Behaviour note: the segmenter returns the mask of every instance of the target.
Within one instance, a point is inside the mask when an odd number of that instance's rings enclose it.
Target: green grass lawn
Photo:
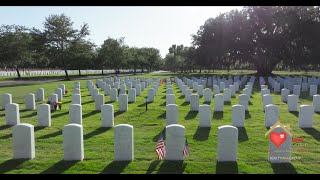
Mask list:
[[[93,103],[86,88],[86,80],[81,80],[81,85],[84,143],[84,161],[63,162],[63,145],[62,128],[69,123],[68,110],[71,100],[73,81],[65,81],[33,85],[23,85],[11,87],[0,87],[0,94],[11,93],[13,97],[13,102],[20,104],[20,117],[22,123],[29,123],[35,126],[35,137],[36,157],[32,160],[13,160],[12,127],[5,125],[5,119],[4,110],[0,110],[0,173],[12,173],[16,174],[23,173],[33,174],[46,173],[65,173],[69,174],[76,173],[108,173],[141,174],[174,173],[184,173],[189,174],[202,173],[206,174],[223,173],[268,173],[299,173],[303,174],[314,173],[320,173],[320,131],[320,114],[314,114],[314,128],[305,130],[298,128],[298,113],[288,113],[286,104],[281,101],[281,95],[272,93],[274,104],[279,106],[281,123],[290,124],[293,130],[293,137],[303,138],[306,147],[293,146],[292,156],[301,158],[297,160],[292,160],[291,164],[275,165],[268,163],[268,154],[269,140],[264,135],[267,130],[264,126],[264,114],[262,110],[262,99],[256,82],[249,106],[249,111],[246,115],[245,128],[239,130],[238,163],[216,163],[217,149],[217,128],[222,125],[231,125],[231,109],[238,101],[238,92],[236,98],[232,98],[231,104],[224,105],[224,113],[213,113],[211,129],[198,128],[198,113],[190,112],[190,103],[184,103],[185,99],[174,82],[173,87],[176,98],[176,103],[179,107],[179,123],[185,127],[191,154],[182,162],[158,161],[156,156],[155,149],[159,135],[165,128],[165,84],[160,86],[154,102],[149,104],[148,111],[145,111],[144,100],[151,85],[143,91],[141,96],[137,96],[137,102],[129,104],[129,112],[118,113],[118,102],[113,102],[115,114],[115,124],[131,124],[134,128],[134,162],[113,162],[113,142],[114,132],[113,128],[101,128],[100,112],[95,112]],[[44,87],[46,100],[49,94],[63,82],[69,92],[63,98],[62,110],[52,112],[52,126],[44,128],[37,127],[37,112],[30,110],[24,110],[24,96],[28,93],[35,93],[37,88]],[[299,100],[299,104],[312,104],[312,98],[303,93]],[[163,78],[171,76],[172,79],[174,74],[158,74],[153,76]],[[200,104],[204,104],[204,97],[200,97]],[[210,104],[213,112],[214,103],[213,98]],[[296,152],[302,148],[305,152]],[[104,100],[109,103],[109,96]],[[148,73],[145,77],[153,77]],[[40,104],[45,102],[36,102]]]

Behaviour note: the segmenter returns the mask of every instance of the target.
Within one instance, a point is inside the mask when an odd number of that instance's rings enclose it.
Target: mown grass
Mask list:
[[[174,162],[157,160],[155,149],[159,134],[165,130],[165,84],[160,86],[154,101],[148,105],[148,111],[145,111],[144,99],[150,86],[144,90],[135,103],[129,104],[129,112],[118,113],[118,102],[112,102],[115,109],[115,125],[124,123],[134,125],[134,162],[113,162],[113,128],[101,128],[100,112],[94,111],[94,103],[91,99],[85,85],[86,80],[80,80],[81,86],[83,117],[84,143],[85,160],[71,162],[63,161],[63,145],[62,128],[69,123],[68,112],[72,93],[73,81],[56,82],[33,85],[24,85],[12,87],[0,87],[0,94],[11,93],[13,97],[13,102],[18,103],[20,107],[21,122],[33,124],[35,128],[36,159],[30,160],[12,160],[13,155],[12,138],[12,127],[5,125],[4,110],[0,110],[0,173],[18,174],[22,173],[33,174],[52,173],[56,174],[63,173],[71,174],[76,173],[80,174],[89,173],[97,174],[102,173],[110,174],[114,173],[135,174],[181,173],[192,174],[201,173],[205,174],[224,173],[264,174],[281,173],[299,173],[303,174],[320,173],[319,148],[320,142],[320,118],[319,114],[314,114],[314,129],[299,129],[297,113],[288,113],[286,104],[282,102],[279,94],[272,93],[274,103],[280,107],[280,119],[282,123],[292,126],[294,137],[304,138],[305,147],[294,146],[292,156],[302,157],[298,160],[294,160],[289,164],[276,165],[268,163],[268,154],[269,140],[263,135],[267,130],[264,126],[264,114],[262,110],[262,99],[256,83],[251,100],[249,111],[246,115],[245,128],[239,129],[238,163],[216,163],[217,149],[217,128],[222,125],[231,125],[231,106],[238,103],[238,92],[236,98],[232,98],[231,104],[224,105],[224,113],[213,113],[212,128],[198,128],[198,120],[199,114],[189,112],[191,106],[185,100],[177,86],[173,82],[173,87],[176,98],[176,103],[179,107],[179,124],[185,126],[191,155],[183,161]],[[62,109],[52,113],[52,127],[38,128],[37,123],[36,111],[24,110],[24,96],[28,93],[35,93],[37,88],[44,87],[46,99],[62,82],[70,93],[64,95]],[[312,104],[312,98],[303,93],[299,100],[299,104]],[[173,78],[173,74],[159,74],[151,75],[146,73],[145,77],[159,77],[164,78],[169,77]],[[200,104],[204,104],[204,98],[200,97]],[[109,96],[105,96],[105,101],[109,102]],[[306,152],[296,152],[302,148]],[[210,104],[213,110],[214,100]],[[36,102],[39,104],[44,102]]]

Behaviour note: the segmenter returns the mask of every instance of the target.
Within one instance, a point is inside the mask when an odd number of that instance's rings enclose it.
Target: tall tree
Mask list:
[[[0,62],[2,62],[7,65],[15,68],[17,72],[18,78],[22,78],[19,69],[21,67],[25,67],[26,64],[31,62],[32,60],[32,52],[30,48],[30,45],[32,41],[32,38],[30,34],[28,29],[22,26],[14,25],[2,25],[0,28]]]
[[[51,58],[61,65],[65,72],[66,78],[69,79],[68,73],[67,68],[68,70],[68,63],[66,62],[65,53],[66,49],[75,41],[79,41],[86,37],[88,34],[89,36],[88,24],[84,24],[79,30],[73,28],[73,23],[70,18],[63,14],[59,15],[51,15],[45,19],[44,26],[44,32],[46,39],[46,44],[50,50],[51,54]]]

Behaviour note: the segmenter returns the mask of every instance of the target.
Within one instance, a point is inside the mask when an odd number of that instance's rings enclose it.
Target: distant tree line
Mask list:
[[[191,47],[185,47],[182,45],[173,45],[169,48],[169,52],[164,59],[164,68],[174,71],[189,72],[196,69],[204,70],[226,69],[224,70],[237,69],[255,69],[258,75],[270,75],[274,69],[281,70],[319,70],[320,60],[320,8],[317,6],[251,6],[249,7],[244,7],[241,11],[235,10],[221,14],[214,18],[209,18],[200,28],[197,33],[192,35],[192,43]]]
[[[79,29],[74,28],[70,17],[62,14],[60,15],[51,15],[45,19],[43,26],[43,30],[16,25],[1,25],[0,30],[0,67],[13,68],[16,70],[19,78],[21,77],[20,72],[21,68],[57,68],[65,70],[66,79],[69,79],[67,69],[79,70],[79,75],[81,75],[81,69],[101,69],[102,75],[104,69],[113,69],[118,72],[121,69],[133,69],[135,74],[137,69],[141,69],[147,71],[158,69],[163,65],[159,50],[155,48],[149,47],[137,48],[126,45],[123,38],[115,39],[108,37],[100,47],[87,39],[90,33],[88,24],[84,23]]]

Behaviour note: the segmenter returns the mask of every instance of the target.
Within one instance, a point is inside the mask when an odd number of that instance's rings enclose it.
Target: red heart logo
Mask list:
[[[272,132],[270,135],[270,140],[278,147],[280,147],[282,143],[286,140],[286,134],[285,132],[275,133],[277,132]]]

